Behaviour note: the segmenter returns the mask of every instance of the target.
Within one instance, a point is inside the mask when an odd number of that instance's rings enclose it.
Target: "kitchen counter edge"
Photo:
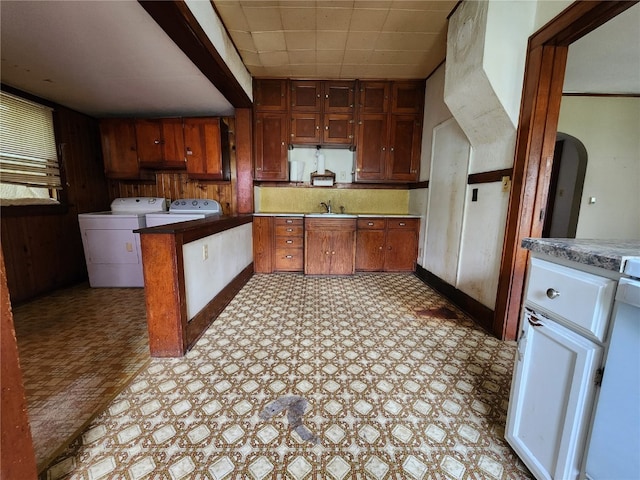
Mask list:
[[[589,239],[543,238],[524,238],[521,243],[522,247],[536,253],[540,253],[559,258],[616,272],[623,272],[626,262],[630,259],[640,259],[640,240],[611,240]]]

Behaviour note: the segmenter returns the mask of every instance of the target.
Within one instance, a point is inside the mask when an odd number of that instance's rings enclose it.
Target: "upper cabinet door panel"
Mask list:
[[[136,144],[135,121],[128,119],[106,119],[100,121],[100,131],[105,173],[108,178],[123,179],[138,179],[140,174]]]
[[[355,91],[355,82],[351,81],[342,82],[334,81],[328,81],[324,83],[324,113],[354,113]]]
[[[376,82],[362,81],[360,85],[359,109],[360,113],[387,113],[389,106],[389,93],[390,89],[389,82]]]
[[[389,164],[388,179],[396,181],[417,181],[421,147],[421,123],[418,116],[412,115],[392,115],[390,131]]]
[[[291,81],[291,112],[320,112],[322,104],[322,82],[318,81]]]
[[[139,119],[135,121],[136,134],[138,157],[140,165],[152,168],[185,168],[183,125],[181,118],[172,119],[168,118],[166,119]]]
[[[292,144],[319,144],[321,141],[321,135],[320,114],[311,112],[307,113],[291,113],[291,131],[290,135]]]
[[[387,115],[383,114],[367,114],[360,117],[358,128],[358,144],[356,150],[357,163],[356,174],[356,181],[360,180],[373,181],[384,181],[386,176],[387,140]]]
[[[287,140],[289,116],[285,113],[274,113],[265,112],[261,113],[257,113],[254,132],[255,146],[255,180],[272,180],[285,181],[288,179],[287,156]]]
[[[323,136],[322,140],[324,144],[329,144],[350,145],[354,143],[354,124],[353,115],[347,114],[326,114],[325,112],[324,119]]]
[[[218,118],[184,118],[184,127],[185,151],[187,162],[187,172],[190,178],[197,178],[205,180],[229,180],[229,161],[227,140],[228,130],[223,122]]]
[[[392,91],[392,114],[421,114],[423,110],[425,86],[425,81],[407,81],[405,82],[393,82]]]
[[[287,80],[279,79],[263,79],[254,81],[254,104],[257,111],[287,111],[288,107],[288,95]]]

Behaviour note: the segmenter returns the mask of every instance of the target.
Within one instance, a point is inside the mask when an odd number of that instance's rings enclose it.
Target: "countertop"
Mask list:
[[[640,259],[640,240],[609,240],[587,239],[541,238],[524,238],[521,245],[532,252],[541,253],[560,258],[617,272],[623,272],[626,262],[630,259]]]
[[[356,217],[369,218],[421,218],[421,215],[403,214],[382,214],[354,213],[352,214],[348,213],[345,215],[351,215]],[[307,214],[301,213],[290,213],[268,212],[262,212],[258,213],[254,213],[253,216],[278,216],[299,217],[303,217],[307,215],[313,215],[315,216],[323,214],[320,212],[311,212]]]

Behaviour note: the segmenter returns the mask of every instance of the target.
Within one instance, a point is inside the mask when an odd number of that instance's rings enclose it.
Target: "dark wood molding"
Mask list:
[[[139,0],[140,5],[144,8],[173,41],[202,72],[221,93],[235,108],[251,108],[252,104],[251,100],[216,49],[184,1],[177,0],[155,1]]]
[[[186,324],[186,351],[190,350],[197,341],[235,296],[249,280],[253,274],[253,263],[251,263],[241,272],[197,314]]]
[[[596,92],[591,93],[587,92],[575,93],[567,93],[563,93],[563,97],[599,97],[616,98],[620,97],[621,98],[639,98],[640,94],[632,93],[594,93]]]
[[[504,169],[491,171],[472,174],[468,174],[468,184],[475,184],[486,183],[501,182],[503,177],[507,177],[511,178],[513,171],[512,167],[507,169]]]
[[[254,208],[253,187],[253,181],[252,122],[252,110],[237,108],[235,112],[236,165],[237,171],[237,206],[239,214],[252,213]]]
[[[429,180],[424,181],[418,182],[414,184],[409,184],[408,187],[410,190],[415,189],[420,189],[429,188]]]
[[[528,251],[520,247],[524,237],[537,237],[541,235],[551,173],[568,47],[572,43],[636,3],[629,1],[592,1],[588,2],[575,2],[530,37],[525,67],[524,83],[509,204],[497,293],[493,330],[501,339],[510,340],[516,339],[524,288],[528,257]]]
[[[417,264],[415,275],[428,285],[440,293],[462,310],[468,314],[482,327],[488,331],[495,334],[492,330],[494,315],[494,311],[479,302],[438,277],[421,266]]]

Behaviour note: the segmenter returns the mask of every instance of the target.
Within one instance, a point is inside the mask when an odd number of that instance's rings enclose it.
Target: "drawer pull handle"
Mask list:
[[[550,299],[554,299],[560,296],[560,292],[554,289],[554,288],[550,288],[546,290],[546,296]]]
[[[286,240],[287,245],[288,244],[292,244],[294,242],[291,240]]]
[[[293,223],[293,220],[286,220],[286,223],[290,224]]]
[[[292,232],[293,230],[294,229],[288,228],[287,227],[287,232]]]
[[[401,222],[400,221],[399,226],[406,226],[406,223],[405,222]]]
[[[285,258],[290,259],[294,258],[293,257],[292,255],[286,255]]]
[[[375,224],[372,222],[368,222],[368,226],[372,226]]]
[[[530,317],[528,320],[529,323],[534,327],[538,327],[543,326],[543,324],[538,322],[536,318],[534,317]]]

